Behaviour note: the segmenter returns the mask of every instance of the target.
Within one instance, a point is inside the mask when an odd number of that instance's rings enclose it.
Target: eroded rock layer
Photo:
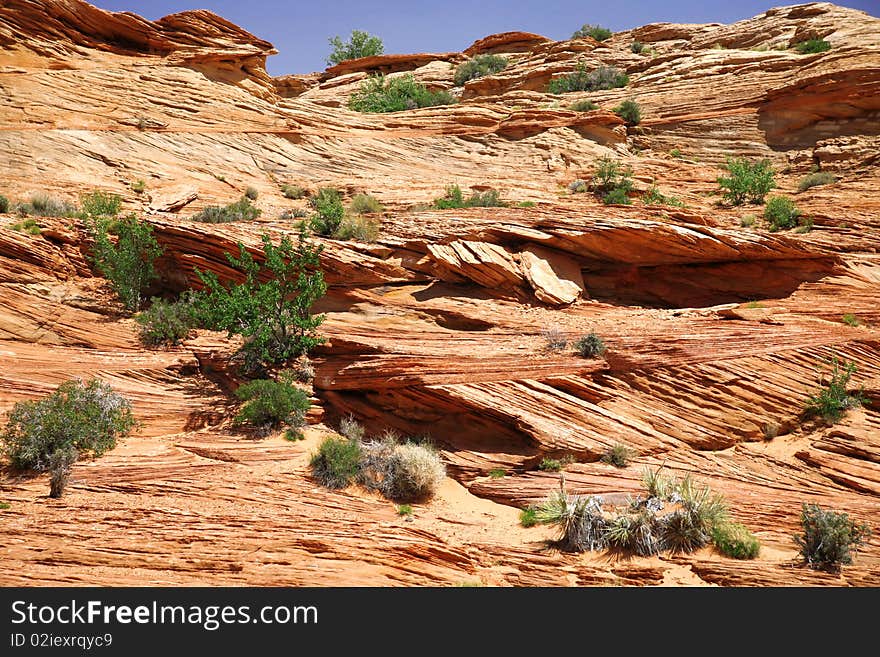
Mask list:
[[[322,72],[271,79],[263,66],[275,47],[206,11],[184,12],[156,21],[103,11],[78,0],[13,0],[0,9],[0,173],[13,209],[0,217],[0,411],[46,394],[69,377],[100,377],[131,399],[142,428],[100,459],[76,463],[68,491],[59,501],[46,498],[47,478],[4,470],[0,476],[2,584],[197,585],[560,585],[875,586],[880,584],[880,162],[880,19],[824,2],[777,8],[733,25],[648,24],[600,43],[588,38],[557,42],[524,31],[487,36],[461,53],[389,55],[350,61]],[[282,185],[372,193],[384,204],[379,237],[372,243],[319,238],[328,293],[317,305],[328,342],[314,351],[313,409],[304,442],[253,436],[232,427],[235,339],[204,330],[172,349],[147,350],[137,340],[136,326],[89,264],[90,240],[83,220],[37,217],[38,235],[22,228],[14,205],[43,192],[71,202],[95,188],[123,196],[124,208],[148,219],[164,251],[151,294],[172,295],[199,284],[195,269],[237,278],[225,255],[243,245],[259,257],[261,234],[295,234],[292,210],[310,212],[306,199],[286,199]],[[755,561],[735,561],[713,550],[645,558],[563,553],[551,548],[552,527],[520,528],[517,513],[560,487],[560,474],[538,468],[544,458],[568,459],[563,478],[569,492],[619,499],[639,495],[645,467],[695,477],[726,497],[733,517],[757,534],[763,549]],[[433,439],[450,473],[437,498],[400,517],[392,503],[364,489],[326,490],[311,478],[308,461],[318,442],[351,413],[375,436],[386,430]],[[729,207],[719,201],[718,166],[729,154],[768,157],[776,169],[777,192],[792,197],[813,228],[770,232],[758,206]],[[805,501],[846,512],[875,533],[838,575],[803,568],[792,540]],[[346,100],[373,73],[404,74],[459,97],[457,104],[377,115],[352,112]],[[850,387],[865,400],[833,425],[802,419],[803,403],[817,390],[834,358],[857,366]],[[570,192],[570,182],[590,179],[603,155],[617,158],[633,169],[632,205],[605,205],[591,192]],[[552,95],[546,84],[580,64],[621,67],[631,78],[625,89]],[[217,225],[193,222],[196,210],[238,199],[249,186],[258,190],[258,220]],[[507,206],[440,211],[429,207],[452,183],[468,192],[498,189]],[[503,71],[454,86],[454,66],[485,52],[508,57]],[[581,358],[571,346],[590,331],[600,335],[608,351],[600,358]],[[643,123],[630,127],[611,110],[625,97],[639,100]],[[829,51],[804,56],[789,46],[808,37],[828,39]],[[634,451],[630,465],[619,469],[601,459],[617,443]],[[834,181],[799,191],[799,180],[817,167]],[[643,194],[653,186],[684,205],[643,203]],[[588,97],[599,109],[579,113],[568,106]],[[651,52],[632,52],[635,39]]]

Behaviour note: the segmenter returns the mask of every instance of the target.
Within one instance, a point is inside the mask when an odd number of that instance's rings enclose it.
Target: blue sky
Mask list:
[[[365,30],[382,38],[386,53],[407,53],[461,51],[476,40],[493,33],[515,30],[534,32],[556,40],[567,38],[584,23],[597,24],[619,31],[654,22],[705,23],[730,23],[762,13],[769,8],[798,2],[741,0],[713,3],[702,0],[675,0],[663,2],[648,0],[606,0],[599,2],[580,0],[524,0],[520,1],[482,0],[388,0],[381,2],[366,0],[156,0],[90,0],[94,5],[113,11],[131,11],[153,20],[168,14],[191,9],[208,9],[274,44],[279,54],[268,58],[267,67],[270,74],[302,73],[323,70],[330,50],[328,39],[337,35],[346,40],[353,29]],[[880,0],[840,0],[837,4],[858,9],[880,17]]]

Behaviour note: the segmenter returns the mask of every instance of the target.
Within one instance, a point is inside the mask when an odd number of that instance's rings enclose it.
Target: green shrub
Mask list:
[[[311,457],[310,464],[313,475],[324,486],[335,489],[344,488],[354,481],[358,474],[361,455],[361,446],[359,442],[339,437],[330,436],[324,439],[320,445],[318,451]]]
[[[366,243],[370,243],[375,242],[379,235],[381,228],[381,222],[373,218],[362,217],[358,216],[353,217],[345,216],[333,236],[335,239],[344,240],[353,240]]]
[[[630,125],[638,125],[641,120],[641,112],[639,104],[633,100],[628,99],[621,102],[618,106],[614,107],[612,111]]]
[[[674,148],[669,151],[669,155],[674,158],[678,159],[682,159],[685,157],[683,153],[680,149],[676,148]]]
[[[606,28],[598,25],[584,24],[582,27],[574,32],[571,38],[575,39],[587,37],[591,37],[597,41],[602,41],[606,40],[612,36],[613,32]]]
[[[723,198],[735,205],[742,205],[747,201],[757,204],[762,203],[768,192],[776,186],[774,179],[774,172],[769,159],[753,161],[746,158],[738,158],[728,157],[725,167],[729,173],[729,176],[720,176],[716,179],[722,190]]]
[[[402,504],[397,506],[397,512],[399,516],[412,516],[413,512],[412,506],[408,504]]]
[[[311,219],[310,226],[315,233],[324,236],[331,236],[337,231],[345,215],[345,210],[340,192],[336,189],[324,187],[319,189],[315,195],[310,200],[310,204],[316,210],[316,215]]]
[[[13,467],[24,470],[44,471],[52,467],[51,457],[58,450],[74,449],[78,452],[98,456],[115,447],[117,438],[128,434],[136,425],[129,401],[114,392],[110,386],[95,378],[86,383],[76,379],[61,383],[54,392],[39,400],[17,402],[9,413],[7,423],[0,437],[5,455],[9,458]]]
[[[646,45],[642,43],[637,40],[634,40],[631,45],[631,51],[635,54],[640,54],[646,49]]]
[[[535,520],[542,524],[553,524],[559,527],[559,544],[562,549],[575,551],[598,550],[608,547],[607,538],[608,522],[602,512],[601,500],[595,497],[569,496],[561,489],[549,496],[547,500],[536,508]]]
[[[842,316],[842,322],[852,327],[857,327],[862,325],[861,321],[856,315],[851,313],[847,313]]]
[[[520,526],[527,528],[538,524],[537,515],[537,511],[534,507],[530,507],[521,510],[519,516]]]
[[[35,236],[41,234],[41,228],[35,220],[31,218],[29,218],[11,225],[9,229],[19,232],[24,232]]]
[[[374,197],[372,195],[360,193],[355,195],[352,199],[350,205],[350,210],[356,214],[375,213],[382,212],[384,208],[380,202]]]
[[[291,208],[286,210],[285,210],[279,215],[278,219],[281,221],[290,221],[294,219],[300,219],[309,217],[309,212],[301,208]]]
[[[597,358],[601,356],[607,351],[603,341],[594,331],[583,337],[574,343],[574,347],[579,356],[586,358]]]
[[[508,204],[501,200],[498,190],[487,190],[483,192],[473,192],[469,198],[465,199],[462,191],[458,185],[454,184],[447,186],[445,196],[435,199],[434,204],[434,208],[439,209],[458,209],[470,207],[504,207]]]
[[[101,274],[109,280],[120,301],[128,311],[135,312],[141,308],[142,294],[156,276],[153,262],[162,254],[163,250],[154,237],[152,226],[145,221],[139,220],[133,213],[126,217],[114,222],[113,227],[117,237],[115,243],[109,238],[110,220],[105,216],[100,216],[92,220],[89,228],[94,244],[90,257],[92,263]]]
[[[816,416],[821,417],[826,423],[831,424],[841,419],[848,409],[859,406],[864,402],[863,389],[852,395],[846,390],[852,375],[857,369],[855,362],[847,362],[842,366],[835,356],[831,361],[832,366],[829,379],[816,393],[808,397],[803,410],[803,417],[807,419]]]
[[[297,429],[305,424],[305,415],[310,406],[308,395],[301,389],[293,385],[287,376],[278,381],[267,379],[261,379],[250,381],[238,387],[235,393],[238,399],[246,402],[237,414],[234,421],[237,425],[246,424],[266,430],[283,425]]]
[[[595,172],[590,182],[589,186],[591,190],[601,196],[617,189],[621,189],[625,192],[630,192],[633,186],[631,168],[622,166],[620,162],[609,157],[605,156],[598,161]]]
[[[827,41],[820,39],[810,39],[794,44],[793,46],[799,53],[806,54],[821,53],[830,50],[831,44]]]
[[[586,180],[577,179],[568,184],[568,191],[571,193],[582,193],[588,191],[589,185]]]
[[[48,217],[72,217],[77,211],[76,206],[68,202],[52,197],[45,193],[32,194],[28,202],[16,204],[16,209],[20,214]]]
[[[757,218],[754,214],[747,214],[741,218],[740,222],[740,226],[745,228],[752,227],[755,225]]]
[[[852,552],[857,550],[872,533],[868,525],[854,522],[846,513],[822,510],[818,505],[803,503],[801,515],[802,534],[793,537],[800,550],[800,554],[805,564],[814,569],[835,572],[840,570],[841,565],[852,564]]]
[[[723,497],[714,493],[706,486],[698,486],[687,475],[676,487],[677,497],[681,508],[663,517],[663,542],[665,547],[675,552],[691,552],[704,546],[711,542],[714,528],[723,522],[727,522],[727,510]]]
[[[603,204],[630,205],[631,201],[628,192],[625,188],[620,187],[614,189],[602,196]]]
[[[566,466],[572,462],[572,458],[569,455],[560,459],[556,459],[548,457],[544,457],[538,465],[538,469],[542,471],[553,472],[559,472]]]
[[[382,40],[378,37],[361,30],[352,30],[350,37],[347,41],[343,42],[339,36],[335,36],[329,39],[332,50],[326,61],[328,67],[345,61],[384,54],[384,46]]]
[[[490,470],[488,474],[490,478],[504,478],[507,473],[505,469],[501,468],[495,468]]]
[[[764,212],[764,218],[768,221],[770,231],[776,231],[781,229],[794,228],[797,224],[797,220],[801,213],[790,198],[782,196],[772,196],[767,201]]]
[[[799,182],[797,191],[802,192],[812,187],[829,184],[836,182],[836,177],[832,174],[828,172],[814,172],[803,177]]]
[[[608,520],[603,533],[602,539],[609,548],[630,552],[642,556],[648,556],[659,554],[664,547],[663,540],[664,523],[648,510],[646,509],[638,513],[632,514],[620,514]]]
[[[199,222],[210,223],[225,223],[245,221],[253,221],[261,215],[262,211],[251,204],[251,199],[246,196],[242,196],[238,201],[229,204],[225,206],[209,206],[193,216],[192,220]]]
[[[137,194],[142,194],[146,189],[146,182],[142,179],[138,179],[131,183],[130,186],[131,190]]]
[[[362,82],[358,90],[350,96],[348,108],[359,112],[374,113],[386,113],[433,106],[455,104],[455,98],[447,91],[430,91],[422,84],[417,82],[410,73],[399,77],[387,78],[383,75],[372,76]]]
[[[727,521],[714,526],[712,533],[713,542],[720,552],[730,557],[743,560],[756,558],[760,550],[760,542],[746,527],[738,523]]]
[[[119,195],[106,193],[99,190],[86,194],[80,195],[80,204],[83,211],[91,217],[108,217],[112,218],[117,216],[121,208],[122,199]]]
[[[642,202],[646,205],[666,205],[676,207],[684,207],[685,204],[679,199],[673,196],[664,196],[656,185],[653,185],[642,197]]]
[[[602,462],[614,465],[615,467],[622,468],[627,466],[633,456],[633,451],[625,445],[621,443],[615,443],[605,452],[601,458]]]
[[[516,207],[523,208],[528,208],[535,207],[536,203],[532,201],[522,201],[518,203],[517,202]]]
[[[307,195],[307,191],[303,187],[294,185],[282,184],[280,188],[283,195],[286,198],[295,200],[300,199]]]
[[[248,186],[245,191],[244,196],[248,199],[252,201],[257,200],[259,193],[257,189],[252,186]]]
[[[579,62],[574,72],[550,81],[548,87],[548,93],[557,94],[579,91],[596,91],[624,87],[629,83],[629,77],[620,68],[601,66],[588,73],[585,63]]]
[[[363,426],[355,420],[353,416],[348,416],[341,419],[338,432],[343,436],[353,441],[359,442],[363,440],[365,433]]]
[[[325,320],[323,315],[312,316],[311,306],[327,291],[320,265],[321,244],[316,246],[306,240],[305,226],[301,226],[296,244],[285,234],[277,246],[273,244],[269,235],[265,233],[261,236],[263,256],[262,262],[257,263],[243,245],[239,242],[239,258],[226,254],[230,263],[245,275],[245,282],[222,284],[212,272],[195,271],[205,289],[193,297],[197,318],[204,327],[244,336],[245,341],[240,351],[247,369],[258,370],[266,364],[283,362],[307,352],[325,340],[316,334],[316,328]]]
[[[600,107],[589,99],[584,99],[575,102],[570,105],[569,109],[579,112],[584,112],[598,109]]]
[[[504,69],[508,63],[507,59],[499,55],[487,54],[482,54],[476,56],[461,64],[456,69],[454,75],[454,82],[456,86],[461,86],[467,81],[496,73]]]
[[[8,213],[10,205],[9,200],[6,196],[0,194],[0,213]]]
[[[139,338],[142,344],[148,347],[153,347],[163,345],[177,345],[188,336],[196,324],[191,299],[186,296],[176,301],[167,301],[161,298],[153,297],[150,306],[136,316],[135,320],[139,325]]]

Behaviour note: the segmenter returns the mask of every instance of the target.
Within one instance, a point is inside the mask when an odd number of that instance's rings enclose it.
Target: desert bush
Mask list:
[[[383,205],[374,196],[367,194],[362,193],[354,195],[350,203],[350,211],[357,214],[374,213],[378,213],[383,211]]]
[[[191,298],[186,295],[175,301],[170,301],[157,297],[152,298],[150,306],[136,316],[135,320],[139,325],[138,333],[141,343],[148,347],[153,347],[163,345],[173,346],[178,344],[188,336],[196,324]]]
[[[710,543],[714,527],[727,520],[727,510],[723,497],[712,492],[708,487],[695,484],[688,475],[676,486],[675,491],[681,508],[663,517],[663,543],[666,548],[676,552],[691,552]]]
[[[582,193],[588,191],[589,185],[586,180],[581,179],[577,179],[568,184],[568,191],[571,193]]]
[[[248,186],[244,193],[244,197],[248,198],[249,200],[253,201],[257,200],[259,193],[257,189],[252,186]]]
[[[740,220],[740,226],[744,228],[749,228],[754,226],[756,222],[757,218],[754,214],[748,214],[743,216]]]
[[[722,190],[722,197],[734,205],[742,205],[747,201],[757,204],[762,203],[768,192],[776,186],[774,179],[774,172],[769,159],[753,161],[746,158],[738,158],[728,157],[724,167],[728,172],[729,176],[720,176],[716,179]]]
[[[411,74],[388,78],[383,75],[372,76],[361,82],[359,89],[351,95],[348,104],[349,109],[360,112],[373,113],[393,112],[426,107],[455,104],[455,97],[447,91],[431,91],[424,85],[416,81]]]
[[[304,355],[296,360],[291,369],[292,374],[295,379],[301,383],[309,383],[313,381],[315,376],[315,371],[311,362],[307,356]]]
[[[662,467],[653,470],[646,466],[642,476],[642,482],[650,498],[664,499],[668,498],[674,488],[674,483],[666,476],[661,474]]]
[[[504,69],[508,62],[506,58],[498,55],[488,54],[482,54],[476,56],[461,64],[456,69],[454,75],[454,82],[456,86],[461,86],[467,81],[496,73]]]
[[[620,514],[606,521],[603,538],[606,545],[616,550],[632,552],[641,556],[649,556],[657,554],[663,549],[663,524],[651,511],[646,509],[634,514]]]
[[[413,512],[412,506],[408,504],[402,504],[397,506],[397,512],[399,516],[412,516]]]
[[[328,39],[332,49],[326,60],[328,67],[345,61],[384,54],[384,44],[380,38],[360,30],[352,30],[348,41],[343,41],[338,35]]]
[[[859,406],[864,402],[863,389],[851,395],[847,389],[851,377],[857,370],[856,364],[852,362],[847,362],[842,365],[835,356],[831,360],[831,369],[829,378],[816,393],[808,397],[803,410],[803,417],[807,419],[819,415],[827,424],[832,424],[841,419],[848,409]],[[824,379],[824,375],[820,380]]]
[[[813,569],[837,572],[842,565],[852,564],[852,553],[858,549],[872,533],[867,524],[855,523],[846,513],[822,510],[818,505],[803,503],[801,517],[802,534],[795,535],[794,539],[800,550],[800,554],[805,564]]]
[[[332,236],[339,227],[345,215],[345,210],[342,200],[342,194],[336,189],[324,187],[318,189],[316,194],[310,200],[310,205],[317,211],[310,223],[312,230],[316,233],[323,236]]]
[[[253,221],[261,215],[262,211],[251,203],[251,199],[246,196],[242,196],[239,200],[224,206],[209,206],[191,217],[193,221],[208,223],[227,223],[245,221]]]
[[[633,456],[633,451],[625,445],[621,443],[616,443],[609,448],[608,448],[601,458],[603,462],[608,463],[620,468],[623,468],[627,466]]]
[[[669,151],[669,155],[674,158],[677,159],[682,159],[685,157],[683,152],[678,148],[674,148]]]
[[[631,205],[631,200],[628,191],[624,188],[615,188],[602,196],[603,203],[607,205]]]
[[[363,440],[365,433],[363,426],[355,420],[353,416],[348,416],[341,419],[338,432],[342,435],[351,440],[359,442]]]
[[[625,121],[628,125],[638,125],[641,120],[641,110],[639,105],[635,100],[627,99],[612,109],[614,113]]]
[[[141,308],[143,292],[156,277],[154,262],[164,252],[153,235],[153,230],[150,224],[137,218],[133,213],[114,222],[112,226],[117,238],[115,242],[110,239],[109,234],[112,221],[103,215],[92,219],[89,228],[94,244],[89,257],[91,262],[101,275],[107,278],[122,304],[128,311],[135,312]]]
[[[659,189],[656,185],[653,185],[642,197],[642,202],[646,205],[664,205],[676,207],[684,207],[684,203],[676,197],[672,196],[667,196],[661,193]]]
[[[760,542],[746,527],[738,523],[730,521],[717,524],[712,531],[712,539],[714,544],[720,552],[730,557],[743,560],[756,558],[760,551]]]
[[[130,187],[133,192],[137,194],[142,194],[146,189],[146,182],[142,179],[138,179],[131,183]]]
[[[520,525],[527,528],[538,524],[537,515],[537,511],[534,507],[530,507],[521,510],[519,516]]]
[[[381,230],[381,222],[374,218],[363,217],[359,216],[345,216],[332,236],[336,239],[343,240],[355,240],[361,242],[370,243],[375,242],[379,235]]]
[[[310,406],[308,395],[301,389],[292,384],[289,378],[282,376],[280,380],[260,379],[250,381],[238,387],[235,394],[238,399],[245,402],[235,417],[234,423],[239,425],[246,424],[265,430],[276,428],[282,425],[296,429],[305,424],[305,415]]]
[[[606,40],[612,36],[613,32],[609,29],[598,25],[588,24],[584,24],[583,26],[574,32],[571,38],[574,39],[586,37],[588,36],[600,42]]]
[[[77,207],[71,203],[52,197],[45,193],[37,193],[31,195],[28,201],[23,203],[18,203],[15,208],[21,215],[29,215],[49,217],[70,217],[77,213]]]
[[[10,205],[9,199],[5,195],[0,195],[0,213],[6,213],[9,211]]]
[[[309,217],[309,212],[301,208],[292,208],[284,210],[279,216],[278,219],[282,221],[290,221],[294,219],[301,219]]]
[[[112,218],[117,216],[121,208],[122,198],[118,195],[104,192],[97,190],[90,193],[81,195],[80,200],[81,210],[91,217],[108,217]]]
[[[637,40],[634,40],[631,45],[631,51],[635,54],[640,54],[646,49],[646,45],[642,43]]]
[[[562,488],[551,494],[546,501],[535,509],[535,519],[538,523],[558,525],[560,531],[558,541],[560,548],[573,551],[596,550],[604,549],[607,545],[607,521],[602,512],[601,499],[595,497],[569,496]]]
[[[470,207],[504,207],[508,204],[501,200],[499,191],[490,189],[480,192],[474,191],[466,200],[462,191],[458,185],[455,184],[447,186],[445,196],[435,199],[434,204],[434,208],[439,209],[458,209]]]
[[[599,159],[596,166],[596,170],[591,179],[590,184],[590,189],[598,195],[603,196],[617,189],[628,192],[632,189],[633,185],[631,168],[622,166],[619,161],[606,156]]]
[[[792,47],[800,53],[805,54],[821,53],[830,50],[831,45],[828,41],[820,39],[810,39],[794,44]]]
[[[575,351],[582,357],[587,358],[596,358],[602,356],[606,351],[606,347],[603,341],[594,331],[580,338],[574,344]]]
[[[388,463],[388,476],[383,483],[382,491],[389,499],[407,502],[425,501],[434,496],[446,474],[445,467],[437,451],[427,445],[410,442],[406,442],[395,446],[391,453]]]
[[[764,211],[764,218],[769,222],[769,228],[771,232],[782,229],[793,228],[797,226],[797,222],[800,212],[794,203],[790,198],[783,196],[772,196],[767,201]]]
[[[579,112],[584,112],[594,110],[600,107],[589,99],[583,99],[572,103],[569,107],[569,109]]]
[[[828,172],[814,172],[803,177],[799,182],[797,191],[802,192],[812,187],[835,183],[837,178],[832,174]]]
[[[584,63],[580,61],[572,73],[550,80],[548,87],[548,93],[557,94],[579,91],[596,91],[624,87],[629,83],[629,78],[624,71],[615,67],[601,66],[588,72]]]
[[[862,325],[861,321],[855,314],[847,313],[842,316],[842,322],[852,327],[857,327]]]
[[[14,468],[25,470],[44,471],[50,468],[52,455],[57,451],[70,449],[98,456],[115,447],[117,438],[128,434],[136,425],[129,401],[114,392],[108,384],[92,378],[87,384],[75,379],[60,384],[54,392],[39,400],[17,402],[9,413],[7,423],[0,437],[4,452]]]
[[[542,332],[542,336],[545,340],[546,348],[551,351],[558,351],[566,348],[568,344],[568,341],[559,326],[556,325],[546,328]]]
[[[300,199],[307,195],[307,191],[303,187],[294,185],[282,184],[280,188],[283,195],[286,198],[295,200]]]
[[[341,437],[330,436],[323,440],[315,454],[310,458],[310,466],[313,474],[318,481],[326,487],[335,489],[344,488],[354,481],[358,474],[361,455],[361,443]]]
[[[9,229],[19,232],[24,232],[28,234],[36,236],[41,234],[41,228],[35,220],[31,218],[28,218],[24,220],[11,225]]]
[[[504,478],[508,472],[503,468],[493,468],[488,472],[489,478]]]
[[[238,243],[239,257],[225,254],[230,263],[245,275],[244,283],[220,282],[215,273],[195,271],[205,289],[193,296],[197,320],[206,328],[228,331],[229,336],[242,335],[245,341],[239,352],[244,358],[246,370],[257,371],[268,364],[277,363],[305,354],[325,340],[315,332],[323,321],[324,315],[311,315],[312,304],[327,291],[320,265],[321,245],[315,246],[306,239],[305,227],[301,225],[296,244],[285,234],[276,247],[267,233],[261,235],[263,258],[259,264],[242,243]]]

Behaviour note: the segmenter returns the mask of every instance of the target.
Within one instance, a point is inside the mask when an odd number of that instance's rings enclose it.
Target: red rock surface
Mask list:
[[[206,330],[173,350],[145,350],[103,280],[93,276],[85,257],[89,244],[80,220],[39,219],[39,236],[13,229],[15,214],[0,215],[0,412],[49,392],[66,378],[99,376],[131,398],[144,427],[98,460],[77,463],[65,497],[48,499],[46,476],[0,475],[4,535],[0,584],[435,585],[475,582],[493,585],[876,586],[880,581],[880,212],[880,103],[880,19],[827,3],[780,7],[733,25],[646,25],[598,43],[589,38],[558,42],[521,32],[487,36],[462,53],[391,55],[349,62],[320,73],[270,78],[263,67],[274,46],[205,11],[183,12],[152,23],[133,14],[111,14],[77,0],[16,0],[0,6],[0,191],[15,202],[42,191],[71,201],[96,188],[123,195],[125,209],[147,217],[165,251],[155,292],[175,292],[197,284],[194,268],[235,276],[224,255],[240,241],[258,254],[261,231],[277,236],[295,229],[281,211],[307,206],[282,196],[282,183],[372,193],[385,205],[375,243],[323,239],[322,263],[330,289],[315,310],[326,313],[327,344],[315,350],[314,408],[305,442],[250,438],[230,428],[233,342]],[[663,465],[671,474],[691,474],[727,497],[733,517],[758,534],[763,550],[754,562],[734,561],[713,551],[620,560],[601,554],[566,555],[546,547],[553,529],[518,527],[518,511],[559,487],[559,475],[536,469],[543,457],[572,456],[564,477],[571,492],[617,496],[638,493],[643,468]],[[318,441],[351,412],[375,435],[387,428],[435,440],[451,475],[437,498],[404,521],[388,501],[364,490],[325,491],[309,475],[308,460]],[[746,229],[740,220],[762,208],[718,205],[718,165],[730,154],[769,157],[780,187],[815,224],[811,232],[769,232],[761,219]],[[793,535],[804,501],[844,511],[873,527],[875,535],[838,576],[799,567]],[[459,104],[379,115],[348,111],[347,97],[370,72],[404,73],[461,97]],[[803,402],[818,386],[818,370],[834,355],[857,364],[853,385],[864,386],[866,404],[831,427],[799,420]],[[570,181],[589,178],[605,154],[632,166],[637,193],[655,185],[688,205],[605,206],[590,193],[569,193]],[[632,81],[626,89],[552,96],[546,82],[582,61],[625,68]],[[190,220],[201,207],[237,200],[248,186],[256,187],[262,216],[256,222],[213,225]],[[426,208],[454,182],[466,192],[497,188],[510,206],[439,211]],[[572,341],[594,330],[609,348],[598,360],[546,349],[543,332],[553,327]],[[506,69],[455,88],[454,65],[486,51],[509,57]],[[633,129],[609,110],[626,97],[638,98],[644,119]],[[798,181],[816,164],[837,176],[835,183],[797,192]],[[632,464],[620,470],[599,460],[617,442],[637,451]],[[784,46],[811,35],[833,44],[827,53],[803,56]],[[601,109],[574,113],[567,105],[588,96]],[[633,39],[651,45],[653,55],[633,54]]]

